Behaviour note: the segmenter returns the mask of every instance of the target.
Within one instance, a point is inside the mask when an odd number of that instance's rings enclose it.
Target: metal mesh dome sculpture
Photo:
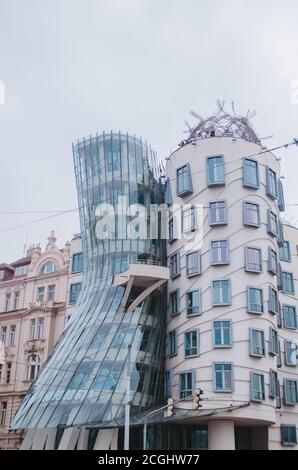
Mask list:
[[[201,116],[192,110],[190,114],[200,121],[194,126],[192,126],[186,121],[188,137],[179,144],[181,146],[209,137],[218,137],[227,136],[245,139],[256,143],[260,143],[260,138],[258,137],[250,123],[250,120],[256,115],[255,111],[248,110],[245,116],[237,115],[234,108],[234,103],[232,103],[232,114],[229,114],[224,108],[226,102],[217,100],[218,111],[214,114],[206,118],[201,117]]]

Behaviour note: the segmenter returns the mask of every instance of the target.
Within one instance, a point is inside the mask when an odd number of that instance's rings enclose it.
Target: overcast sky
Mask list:
[[[258,112],[253,121],[259,136],[274,135],[265,145],[272,146],[288,142],[298,135],[298,105],[291,101],[291,83],[298,79],[298,2],[291,0],[249,0],[45,0],[0,0],[0,78],[6,85],[6,104],[0,106],[0,211],[38,211],[67,210],[77,206],[71,147],[72,140],[100,131],[114,129],[132,132],[148,141],[163,158],[181,141],[191,108],[204,115],[214,112],[216,98],[235,101],[237,112],[245,114],[249,107]],[[80,229],[76,212],[4,232],[8,228],[38,219],[49,214],[0,215],[0,261],[10,262],[22,256],[25,241],[44,244],[50,230],[55,228],[60,246]],[[298,203],[297,179],[298,171],[298,146],[278,153],[282,159],[287,204]],[[298,219],[298,207],[287,207],[287,214],[293,221]]]

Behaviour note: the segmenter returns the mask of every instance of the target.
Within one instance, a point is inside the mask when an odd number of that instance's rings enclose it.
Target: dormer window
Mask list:
[[[23,265],[25,266],[17,266],[15,269],[15,273],[14,271],[15,276],[17,276],[26,275],[28,270],[28,265]]]
[[[52,262],[48,262],[48,263],[44,265],[41,271],[41,275],[46,274],[52,273],[57,271],[57,267],[56,263]]]

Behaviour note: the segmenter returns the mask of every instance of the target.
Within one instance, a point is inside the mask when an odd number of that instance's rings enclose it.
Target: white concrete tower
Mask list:
[[[192,396],[200,388],[205,392],[201,410],[191,411],[183,417],[193,418],[191,422],[208,426],[208,449],[231,449],[238,448],[263,449],[281,446],[280,429],[277,443],[271,444],[271,430],[282,423],[297,423],[297,404],[284,404],[284,375],[294,380],[286,386],[293,386],[292,399],[297,401],[297,364],[281,374],[279,348],[280,305],[282,286],[282,277],[279,268],[279,245],[283,245],[283,232],[279,213],[284,209],[283,193],[280,177],[280,162],[274,154],[264,148],[246,119],[228,115],[221,109],[218,115],[199,122],[198,126],[190,131],[190,136],[167,160],[167,199],[170,208],[168,258],[171,274],[168,303],[166,377],[167,393],[176,400],[185,399],[176,407],[192,410]],[[193,233],[195,240],[190,249],[184,237],[176,239],[175,228],[180,223],[176,204],[182,206],[182,229],[188,236]],[[298,300],[294,293],[286,301],[295,308]],[[292,415],[291,419],[277,418],[283,411]],[[296,327],[290,330],[291,340],[298,337]],[[203,216],[200,215],[199,205],[203,205]],[[200,242],[200,231],[203,226],[203,238]]]

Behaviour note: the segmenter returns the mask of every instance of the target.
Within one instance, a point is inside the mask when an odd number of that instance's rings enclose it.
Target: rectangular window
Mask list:
[[[175,315],[179,313],[179,291],[178,289],[170,293],[170,315]]]
[[[207,185],[210,186],[217,185],[221,185],[225,184],[225,175],[224,160],[224,156],[221,155],[217,156],[207,157]]]
[[[9,346],[15,346],[16,330],[16,325],[10,325],[9,338]]]
[[[192,396],[195,385],[194,371],[190,371],[192,372],[188,372],[179,374],[179,381],[180,399],[183,399],[189,396]]]
[[[169,240],[170,244],[171,242],[177,239],[177,234],[175,228],[176,230],[175,223],[175,219],[173,218],[172,217],[169,221],[168,232]]]
[[[169,356],[173,356],[177,354],[177,331],[175,330],[173,330],[169,332]]]
[[[185,357],[189,357],[198,355],[199,353],[199,334],[198,330],[194,330],[185,333],[184,341],[185,351]]]
[[[284,398],[285,404],[290,405],[294,405],[298,403],[298,381],[293,379],[284,379]]]
[[[280,211],[285,211],[285,205],[284,194],[283,185],[280,179],[278,182],[278,207]]]
[[[258,288],[250,287],[247,290],[247,301],[248,307],[247,309],[248,313],[256,313],[260,314],[264,312],[263,295],[263,290]]]
[[[245,271],[259,273],[262,271],[262,253],[260,248],[250,247],[245,247]]]
[[[7,406],[7,401],[1,401],[0,404],[0,426],[4,427],[5,425],[6,420]]]
[[[48,287],[48,299],[49,301],[54,300],[55,296],[55,285],[51,285],[49,286]]]
[[[233,367],[232,363],[215,363],[213,364],[214,372],[214,391],[231,392],[232,392],[233,388],[233,379],[232,375],[233,371]]]
[[[24,265],[26,266],[19,266],[15,268],[15,270],[14,275],[17,276],[26,275],[28,270],[28,265]]]
[[[259,227],[260,225],[260,214],[259,205],[255,203],[244,201],[243,206],[243,224],[247,226]]]
[[[265,400],[265,388],[264,375],[259,373],[251,372],[251,400],[254,401],[261,401]]]
[[[170,256],[170,273],[171,279],[180,275],[180,256],[179,252],[177,252]]]
[[[165,376],[165,397],[171,397],[172,393],[173,379],[173,369],[169,369],[171,370],[166,371]]]
[[[212,240],[211,243],[211,265],[228,264],[229,262],[229,244],[228,240]]]
[[[277,252],[273,249],[269,247],[268,252],[268,271],[276,275],[278,272],[278,263]]]
[[[77,253],[73,255],[72,260],[72,273],[81,272],[83,271],[83,253]]]
[[[182,213],[182,221],[183,233],[185,233],[196,230],[197,228],[197,223],[196,210],[195,206],[191,206],[188,204],[183,208]]]
[[[284,341],[285,360],[285,364],[289,366],[296,366],[297,364],[297,347],[295,342],[287,340]]]
[[[190,170],[190,166],[188,163],[176,169],[177,187],[177,196],[183,197],[193,192],[191,174]]]
[[[12,363],[10,362],[6,362],[6,372],[5,383],[8,384],[10,383],[11,379],[11,375]]]
[[[1,332],[0,339],[4,345],[6,344],[7,332],[7,326],[2,326],[1,328]]]
[[[293,274],[289,272],[282,271],[282,291],[286,293],[293,294],[295,293],[294,285],[294,281]]]
[[[253,329],[251,327],[250,332],[250,354],[251,356],[260,357],[264,357],[265,355],[265,341],[264,332],[263,330]]]
[[[255,160],[245,158],[243,161],[243,185],[244,187],[257,188],[259,187],[259,179],[258,162]]]
[[[10,310],[11,294],[12,293],[6,293],[5,298],[5,311],[9,311]]]
[[[227,202],[223,200],[222,201],[218,201],[212,202],[209,203],[209,224],[210,226],[227,224]]]
[[[201,255],[200,251],[195,251],[186,254],[186,265],[187,277],[190,277],[196,275],[201,274]]]
[[[188,316],[197,315],[201,314],[201,291],[202,290],[198,289],[186,293],[186,300],[187,314]]]
[[[223,320],[219,321],[213,321],[214,347],[219,348],[224,347],[224,348],[233,346],[232,345],[232,324],[231,320]]]
[[[38,318],[37,321],[36,338],[34,339],[43,339],[44,337],[44,318],[40,317],[42,318]]]
[[[279,391],[279,387],[278,376],[276,371],[270,370],[270,374],[269,377],[270,381],[269,390],[269,395],[272,397],[276,397],[277,399],[280,395]]]
[[[270,313],[277,315],[279,312],[279,304],[278,295],[277,291],[270,286],[269,287],[269,304],[268,309]]]
[[[273,170],[268,167],[266,167],[266,194],[272,199],[276,199],[278,196],[277,179],[276,174]]]
[[[228,279],[224,279],[222,280],[216,280],[212,281],[212,300],[213,306],[220,305],[230,305],[231,301],[231,291],[230,280]]]
[[[297,319],[296,308],[295,306],[287,305],[283,305],[283,322],[284,328],[295,329],[297,329]]]
[[[289,241],[283,241],[283,245],[279,247],[279,254],[280,260],[285,261],[291,261],[291,256],[290,245]]]
[[[29,337],[31,340],[35,339],[35,333],[36,319],[31,319],[30,324],[30,333]]]
[[[267,217],[267,232],[274,237],[277,237],[278,235],[278,222],[277,217],[275,213],[269,209],[268,208]]]
[[[38,287],[37,292],[37,301],[43,302],[44,301],[45,289],[44,287]]]
[[[17,310],[19,306],[20,291],[19,293],[19,291],[15,291],[14,295],[13,310]]]
[[[278,349],[277,362],[277,366],[279,369],[282,365],[281,350],[280,341],[278,341]]]
[[[296,425],[289,425],[281,424],[281,444],[285,446],[295,446],[297,443],[297,438]]]
[[[81,290],[81,283],[74,283],[76,284],[71,284],[70,289],[69,299],[69,303],[76,303],[77,300]]]
[[[269,333],[269,353],[274,355],[278,355],[279,351],[279,347],[278,332],[274,329],[271,327],[270,326]]]

